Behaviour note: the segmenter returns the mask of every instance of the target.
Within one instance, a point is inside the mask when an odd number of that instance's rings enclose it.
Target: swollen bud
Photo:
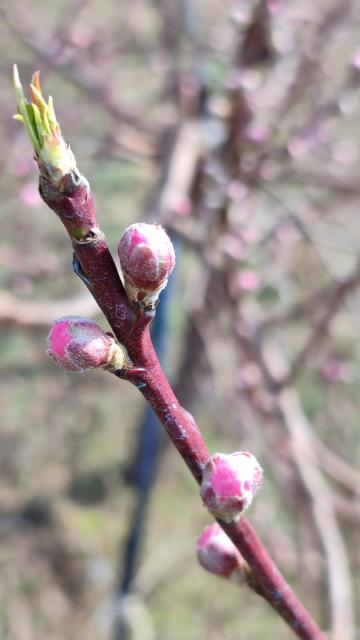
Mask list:
[[[125,287],[129,300],[134,303],[139,303],[148,308],[155,308],[159,294],[166,286],[169,277],[175,265],[175,253],[173,245],[165,230],[159,225],[143,223],[136,223],[127,228],[120,240],[118,248],[120,263],[123,274]]]
[[[75,316],[65,316],[55,321],[48,337],[49,348],[48,353],[56,362],[66,370],[80,372],[90,368],[105,367],[112,371],[127,367],[130,363],[125,347],[116,343],[112,337],[104,332],[96,323],[89,319]]]
[[[218,518],[227,522],[237,519],[240,515],[251,503],[262,482],[263,472],[255,457],[247,452],[236,452],[231,454],[216,453],[209,459],[204,468],[200,494],[205,506]]]
[[[214,574],[225,577],[229,577],[234,571],[241,572],[241,568],[244,561],[240,553],[235,546],[222,529],[219,524],[215,523],[205,528],[205,529],[197,541],[196,549],[198,562],[206,570]]]

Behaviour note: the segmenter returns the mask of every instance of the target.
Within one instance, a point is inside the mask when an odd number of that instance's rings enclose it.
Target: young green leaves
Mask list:
[[[39,165],[40,171],[45,171],[55,183],[60,182],[62,178],[76,169],[75,159],[69,146],[62,137],[60,127],[55,114],[52,97],[50,95],[47,104],[43,97],[40,81],[40,72],[34,72],[30,86],[31,103],[25,98],[17,67],[14,64],[13,75],[14,85],[18,107],[18,113],[13,117],[24,124],[35,152],[35,157]]]

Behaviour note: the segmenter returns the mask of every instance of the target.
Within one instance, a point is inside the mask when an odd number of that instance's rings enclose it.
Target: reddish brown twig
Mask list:
[[[96,218],[92,196],[86,180],[77,174],[67,176],[56,188],[43,172],[40,179],[40,192],[45,201],[57,214],[69,233],[77,260],[77,269],[108,320],[116,336],[127,349],[134,365],[133,369],[117,371],[117,375],[135,384],[156,412],[164,427],[198,483],[201,483],[203,467],[210,455],[202,436],[192,416],[181,407],[173,392],[159,363],[150,338],[149,327],[154,312],[145,313],[137,317],[129,305],[123,286]],[[221,525],[245,558],[262,590],[264,597],[302,640],[324,640],[324,636],[310,615],[295,595],[279,571],[246,519],[242,518],[236,522]]]
[[[122,340],[123,334],[127,334],[131,327],[134,319],[134,315],[128,304],[127,297],[115,265],[108,248],[106,239],[99,226],[97,221],[93,199],[88,183],[83,177],[75,173],[64,180],[61,186],[61,190],[53,185],[46,175],[40,174],[40,192],[44,200],[48,205],[60,218],[69,234],[82,276],[96,301],[106,317],[118,338]]]

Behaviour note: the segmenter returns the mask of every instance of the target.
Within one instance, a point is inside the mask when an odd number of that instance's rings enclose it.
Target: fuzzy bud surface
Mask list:
[[[229,577],[235,570],[239,570],[243,561],[242,557],[238,550],[222,529],[219,524],[214,523],[205,529],[197,541],[196,549],[198,562],[203,568],[212,573],[224,577]]]
[[[120,240],[118,248],[120,263],[124,278],[125,286],[129,299],[133,302],[141,302],[146,306],[153,307],[157,301],[159,293],[163,290],[175,265],[175,253],[173,245],[165,230],[159,225],[143,223],[136,223],[127,228]]]
[[[117,345],[112,337],[108,335],[93,321],[84,317],[72,316],[65,316],[55,321],[48,337],[49,348],[48,353],[60,366],[69,371],[81,372],[87,369],[116,365],[118,369],[126,363],[126,351],[121,345]]]
[[[200,493],[205,506],[213,512],[215,516],[225,521],[231,521],[239,517],[242,512],[249,507],[255,494],[261,486],[263,476],[263,472],[255,457],[250,452],[237,452],[230,454],[216,453],[209,459],[204,468],[203,476]]]

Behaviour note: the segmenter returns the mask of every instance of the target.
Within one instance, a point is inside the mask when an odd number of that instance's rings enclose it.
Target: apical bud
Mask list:
[[[254,496],[261,485],[263,474],[262,470],[255,457],[247,452],[236,452],[231,454],[216,453],[209,459],[204,468],[200,493],[205,506],[213,512],[215,516],[227,522],[236,519],[251,503]]]
[[[205,528],[205,529],[197,541],[197,558],[201,566],[208,571],[214,574],[221,576],[228,577],[236,570],[240,571],[241,566],[244,561],[240,553],[235,546],[222,529],[219,524],[215,523]]]
[[[26,101],[16,65],[14,65],[14,84],[18,106],[18,113],[13,117],[23,123],[33,146],[40,170],[44,170],[56,184],[65,176],[76,170],[76,162],[69,146],[62,137],[60,127],[57,121],[51,96],[46,103],[42,93],[39,72],[34,73],[30,86],[31,102]]]
[[[158,299],[159,294],[165,287],[169,277],[175,265],[175,252],[171,240],[163,228],[159,225],[143,223],[136,223],[127,228],[120,240],[118,248],[120,263],[124,278],[125,287],[130,301],[136,303],[141,303],[144,307],[154,308]]]
[[[114,370],[126,367],[130,362],[124,347],[116,343],[112,337],[104,332],[96,323],[89,319],[75,316],[66,316],[55,321],[48,338],[49,349],[48,353],[56,362],[66,370],[80,372],[87,369],[99,367],[105,367]]]

